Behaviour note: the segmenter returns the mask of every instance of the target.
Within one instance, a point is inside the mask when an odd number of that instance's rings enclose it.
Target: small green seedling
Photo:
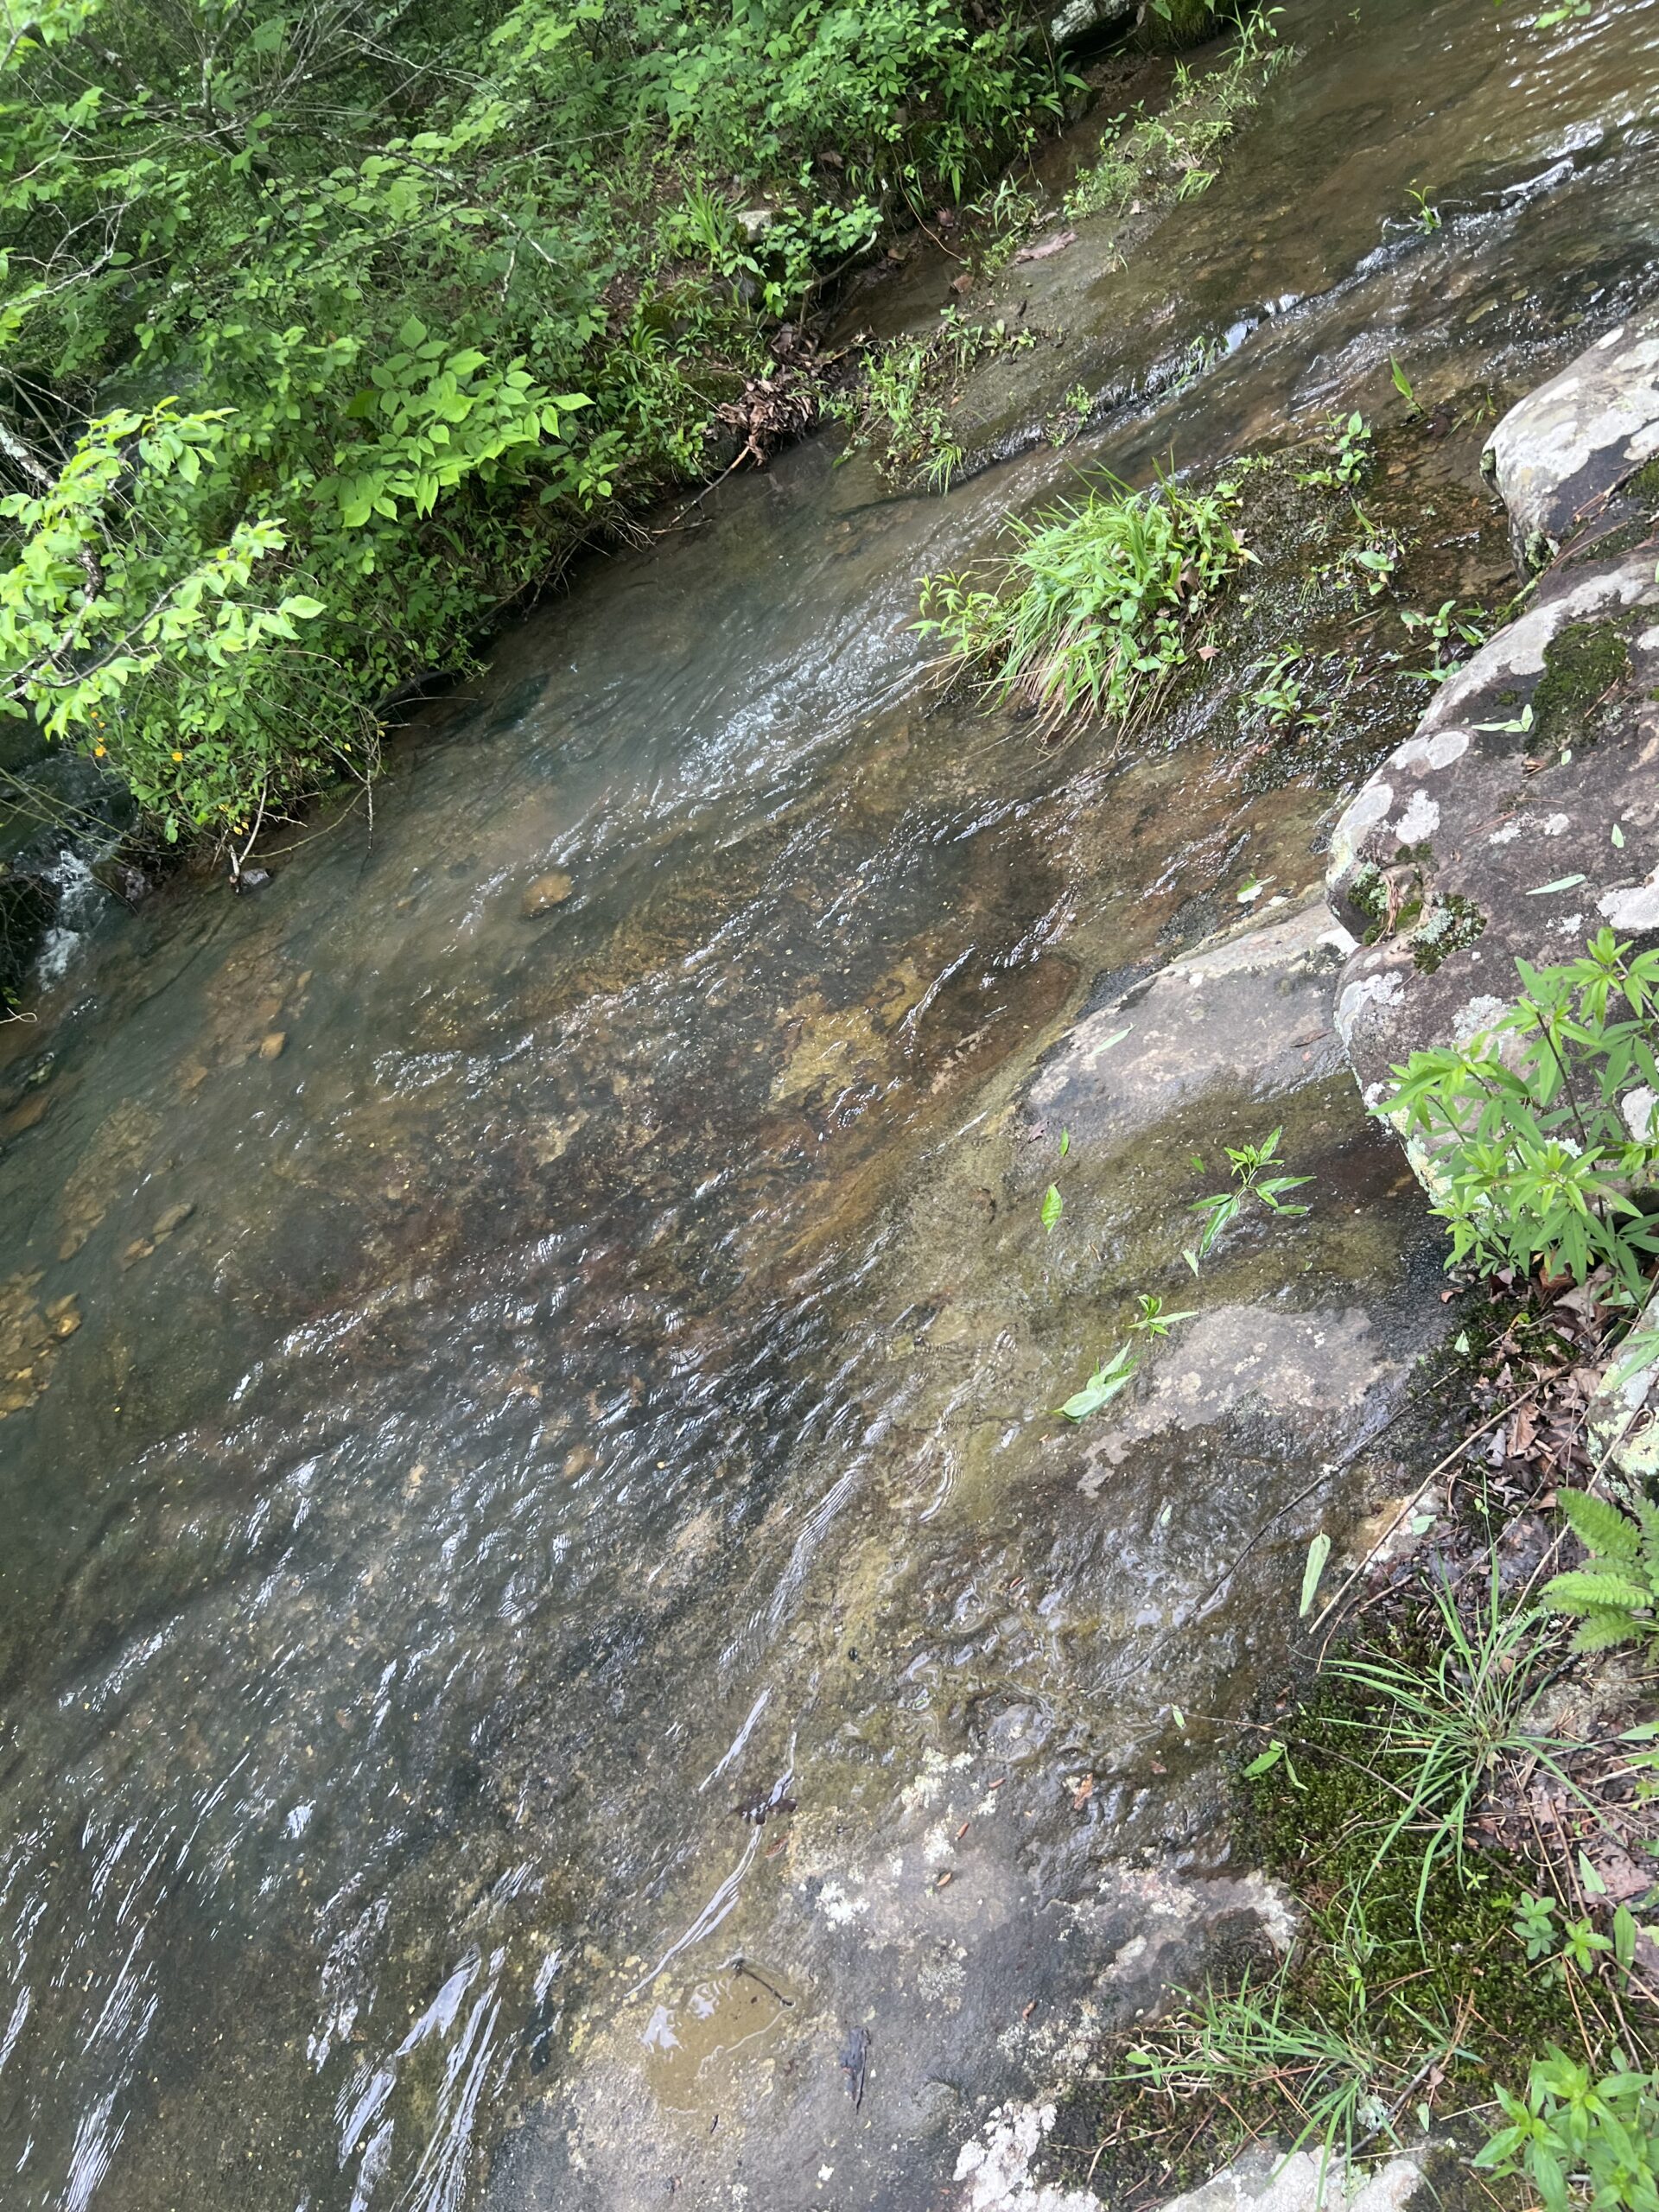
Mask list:
[[[1100,1409],[1130,1383],[1138,1370],[1139,1356],[1134,1345],[1122,1345],[1109,1360],[1098,1364],[1084,1386],[1058,1409],[1061,1417],[1078,1423]]]
[[[1262,1145],[1225,1148],[1233,1179],[1233,1187],[1211,1194],[1195,1202],[1189,1210],[1202,1217],[1205,1225],[1196,1245],[1182,1254],[1194,1274],[1224,1230],[1255,1200],[1270,1212],[1283,1216],[1305,1216],[1310,1210],[1306,1205],[1287,1203],[1284,1194],[1311,1181],[1310,1177],[1267,1174],[1265,1170],[1283,1166],[1277,1151],[1283,1127],[1274,1129]]]
[[[1438,208],[1431,203],[1424,192],[1414,186],[1408,188],[1408,196],[1414,203],[1412,220],[1421,234],[1430,235],[1443,228],[1442,218]]]
[[[1166,1313],[1161,1298],[1154,1294],[1142,1294],[1137,1299],[1138,1314],[1129,1325],[1132,1331],[1154,1338],[1164,1338],[1176,1324],[1196,1316],[1196,1308]]]

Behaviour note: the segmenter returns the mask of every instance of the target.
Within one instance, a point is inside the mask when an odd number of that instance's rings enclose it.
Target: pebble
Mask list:
[[[569,899],[575,888],[574,880],[570,875],[562,871],[553,871],[535,879],[524,891],[522,911],[526,918],[536,918],[563,904]]]

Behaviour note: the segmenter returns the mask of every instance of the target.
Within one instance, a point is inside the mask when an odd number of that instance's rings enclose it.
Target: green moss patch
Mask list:
[[[1565,626],[1545,650],[1545,671],[1532,696],[1533,745],[1550,748],[1586,745],[1603,734],[1599,725],[1599,709],[1631,674],[1630,647],[1618,626],[1610,623],[1579,622]]]

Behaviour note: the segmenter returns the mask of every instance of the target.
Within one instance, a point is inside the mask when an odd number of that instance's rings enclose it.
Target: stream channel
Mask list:
[[[932,684],[912,621],[918,575],[989,551],[1003,520],[1070,491],[1078,467],[1205,469],[1358,404],[1381,422],[1378,495],[1421,526],[1400,599],[1504,594],[1505,537],[1475,467],[1489,419],[1659,283],[1659,3],[1613,0],[1549,34],[1486,0],[1294,1],[1280,28],[1296,49],[1201,194],[1004,272],[995,302],[1044,334],[976,376],[961,410],[973,466],[945,498],[897,493],[822,434],[726,486],[645,550],[598,558],[400,741],[372,811],[307,824],[257,897],[188,887],[96,923],[0,1052],[0,2196],[15,2212],[596,2212],[675,2201],[766,2212],[1037,2203],[1008,2129],[1215,1944],[1274,1916],[1217,1826],[1238,1719],[1280,1683],[1309,1536],[1345,1536],[1429,1452],[1442,1251],[1397,1150],[1369,1123],[1331,1034],[1321,849],[1343,793],[1408,732],[1423,690],[1383,683],[1304,752],[1244,742],[1226,653],[1131,744],[1058,743]],[[1221,1150],[1279,1124],[1313,1211],[1240,1230],[1193,1282],[1179,1256]],[[1119,1404],[1075,1431],[1054,1417],[1147,1291],[1193,1308]],[[919,255],[891,289],[893,312],[936,313],[951,270]],[[1199,955],[1255,877],[1262,931]],[[1450,427],[1404,430],[1390,354]],[[1063,448],[1042,433],[1079,383],[1095,404]],[[1408,221],[1414,184],[1442,210],[1432,234]]]

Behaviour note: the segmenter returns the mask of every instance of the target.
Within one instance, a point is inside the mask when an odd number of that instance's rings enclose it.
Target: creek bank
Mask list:
[[[1383,1098],[1394,1068],[1417,1049],[1468,1042],[1515,1000],[1516,959],[1542,967],[1573,956],[1602,925],[1643,946],[1659,935],[1659,480],[1644,463],[1659,416],[1649,371],[1659,341],[1615,330],[1547,387],[1547,404],[1524,401],[1493,432],[1500,481],[1517,486],[1516,535],[1529,548],[1546,530],[1570,539],[1594,524],[1592,543],[1561,553],[1538,580],[1522,610],[1444,683],[1411,737],[1370,777],[1346,810],[1332,837],[1328,887],[1333,909],[1359,941],[1344,969],[1338,1011],[1343,1042],[1369,1106]],[[1413,1163],[1427,1179],[1428,1161],[1414,1142]]]
[[[1480,1648],[1487,1605],[1526,1609],[1550,1565],[1566,1564],[1550,1512],[1558,1487],[1598,1485],[1639,1498],[1659,1465],[1653,1369],[1617,1384],[1610,1346],[1628,1325],[1602,1273],[1567,1294],[1519,1281],[1488,1299],[1458,1298],[1458,1353],[1440,1382],[1465,1436],[1343,1569],[1333,1626],[1357,1619],[1371,1675],[1321,1677],[1325,1645],[1305,1654],[1311,1685],[1281,1697],[1265,1721],[1284,1757],[1247,1767],[1237,1835],[1241,1855],[1289,1883],[1303,1918],[1280,1989],[1306,2056],[1299,2093],[1285,2100],[1271,2065],[1244,2113],[1191,2085],[1249,2079],[1206,2070],[1203,2041],[1241,2031],[1230,2011],[1187,2012],[1159,2047],[1198,2105],[1136,2087],[1122,2037],[1097,2069],[1106,2090],[1097,2111],[1082,2089],[1038,2131],[1057,2206],[1096,2201],[1061,2190],[1084,2156],[1111,2176],[1110,2202],[1147,2203],[1243,2139],[1289,2133],[1313,2096],[1356,2065],[1395,2140],[1429,2068],[1435,2024],[1449,2035],[1403,2155],[1332,2186],[1331,2202],[1407,2199],[1417,2187],[1439,2113],[1474,2107],[1436,2161],[1435,2198],[1463,2195],[1459,2164],[1487,2131],[1468,2132],[1495,2075],[1518,2090],[1530,2059],[1557,2042],[1605,2066],[1614,2043],[1640,2068],[1653,2063],[1659,1948],[1624,1909],[1651,1904],[1655,1819],[1622,1745],[1654,1714],[1651,1683],[1618,1655],[1564,1662],[1537,1640],[1514,1646],[1510,1661],[1524,1691],[1512,1725],[1553,1731],[1547,1763],[1495,1760],[1467,1809],[1471,1876],[1441,1866],[1404,1912],[1399,1859],[1370,1859],[1364,1825],[1389,1826],[1389,1681],[1419,1685],[1449,1631]],[[1602,922],[1643,947],[1659,937],[1659,812],[1652,796],[1659,690],[1659,488],[1649,467],[1658,415],[1650,319],[1612,332],[1502,422],[1490,441],[1522,569],[1549,562],[1517,614],[1444,683],[1414,732],[1369,779],[1336,827],[1325,909],[1303,925],[1345,947],[1332,1021],[1368,1109],[1386,1104],[1391,1070],[1418,1048],[1467,1042],[1515,999],[1516,959],[1541,967],[1572,956]],[[1324,2195],[1302,2152],[1271,2177],[1254,2150],[1173,2202],[1185,2212]],[[1550,1975],[1522,1963],[1512,1899],[1531,1891],[1584,1930],[1582,1954]],[[1391,2019],[1386,1997],[1401,1978],[1414,1989],[1410,2020]],[[1435,1162],[1414,1141],[1407,1157],[1432,1195]],[[1354,1980],[1383,1992],[1371,2012],[1351,2011]],[[1407,2085],[1393,2106],[1376,2094],[1394,2067]],[[1470,1668],[1456,1669],[1454,1696],[1482,1694]],[[1593,1965],[1619,1939],[1631,1947],[1611,1972]]]

